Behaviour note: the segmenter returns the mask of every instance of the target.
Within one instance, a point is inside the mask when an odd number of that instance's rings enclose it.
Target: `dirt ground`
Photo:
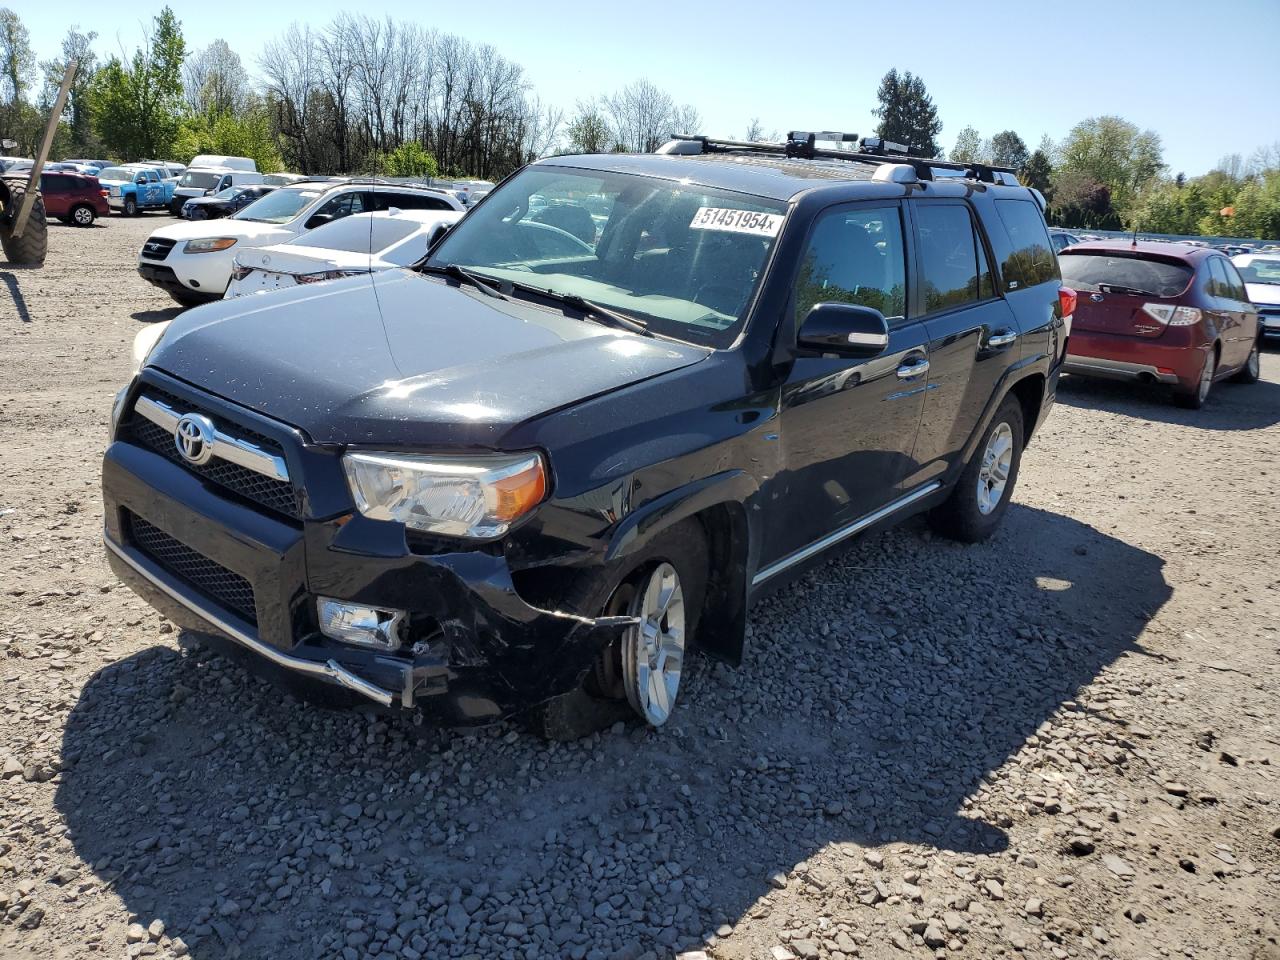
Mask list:
[[[167,218],[153,216],[80,230],[53,224],[46,267],[0,274],[0,957],[397,958],[655,958],[699,950],[722,960],[921,957],[1280,958],[1280,575],[1277,564],[1280,458],[1280,353],[1266,353],[1258,385],[1218,384],[1205,410],[1193,414],[1138,386],[1064,380],[1057,409],[1027,454],[1008,521],[991,543],[968,548],[935,539],[919,521],[865,541],[753,609],[747,662],[737,671],[696,661],[674,719],[659,733],[623,726],[575,745],[545,745],[516,726],[434,737],[364,712],[330,712],[296,700],[178,632],[114,580],[102,556],[99,466],[112,396],[129,374],[129,343],[142,324],[174,315],[170,302],[135,275],[135,250]]]

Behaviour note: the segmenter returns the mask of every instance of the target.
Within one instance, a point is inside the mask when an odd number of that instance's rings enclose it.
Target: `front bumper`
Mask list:
[[[1198,344],[1192,337],[1193,328],[1170,328],[1159,340],[1081,330],[1077,327],[1070,339],[1064,368],[1067,373],[1123,380],[1146,380],[1189,387],[1198,383],[1208,344]]]
[[[575,687],[599,651],[633,621],[624,617],[589,619],[537,609],[516,594],[504,556],[498,551],[416,553],[407,546],[402,526],[348,514],[325,518],[288,519],[244,501],[166,457],[129,441],[129,412],[117,438],[107,449],[103,466],[106,547],[111,565],[122,581],[181,627],[223,637],[252,654],[247,660],[269,675],[289,674],[342,686],[384,707],[418,711],[448,725],[484,724],[510,716]],[[339,643],[320,634],[316,625],[316,596],[408,611],[406,642],[394,653]],[[249,608],[233,609],[201,585],[206,581],[151,551],[132,529],[138,520],[181,544],[208,564],[253,586]],[[341,471],[335,455],[287,448],[291,474],[327,485],[326,467]]]
[[[187,254],[182,251],[183,242],[179,241],[161,262],[140,256],[138,260],[138,271],[143,278],[167,291],[175,289],[209,295],[212,299],[220,298],[227,288],[230,278],[232,258],[223,254],[234,250],[195,254]]]

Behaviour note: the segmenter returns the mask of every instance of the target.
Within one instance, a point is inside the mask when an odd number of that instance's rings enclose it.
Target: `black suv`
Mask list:
[[[943,533],[972,542],[990,535],[1009,505],[1024,447],[1051,407],[1063,356],[1067,303],[1037,194],[1000,169],[886,155],[878,142],[838,152],[797,133],[784,146],[682,138],[655,154],[561,157],[535,162],[507,180],[433,244],[419,268],[364,275],[192,310],[138,347],[139,374],[117,399],[103,473],[107,548],[119,576],[181,626],[227,638],[294,674],[321,678],[381,703],[468,725],[523,713],[551,736],[576,736],[627,705],[654,726],[671,716],[689,649],[736,664],[742,657],[748,605],[855,534],[924,510]]]

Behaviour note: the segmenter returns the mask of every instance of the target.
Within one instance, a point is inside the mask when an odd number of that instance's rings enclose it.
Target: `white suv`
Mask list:
[[[178,303],[189,306],[221,298],[229,283],[236,255],[246,248],[280,244],[318,226],[352,214],[397,208],[462,212],[463,207],[450,193],[425,187],[374,180],[325,180],[305,181],[273,191],[227,219],[187,222],[164,227],[153,232],[139,251],[139,275],[169,293]]]

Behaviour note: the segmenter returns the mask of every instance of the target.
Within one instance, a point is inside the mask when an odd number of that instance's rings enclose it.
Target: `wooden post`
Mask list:
[[[73,60],[68,63],[54,107],[46,127],[41,145],[34,162],[28,181],[26,191],[16,212],[12,234],[13,238],[19,238],[23,235],[35,197],[41,171],[47,159],[55,133],[68,97],[69,90],[78,66],[77,61]]]

